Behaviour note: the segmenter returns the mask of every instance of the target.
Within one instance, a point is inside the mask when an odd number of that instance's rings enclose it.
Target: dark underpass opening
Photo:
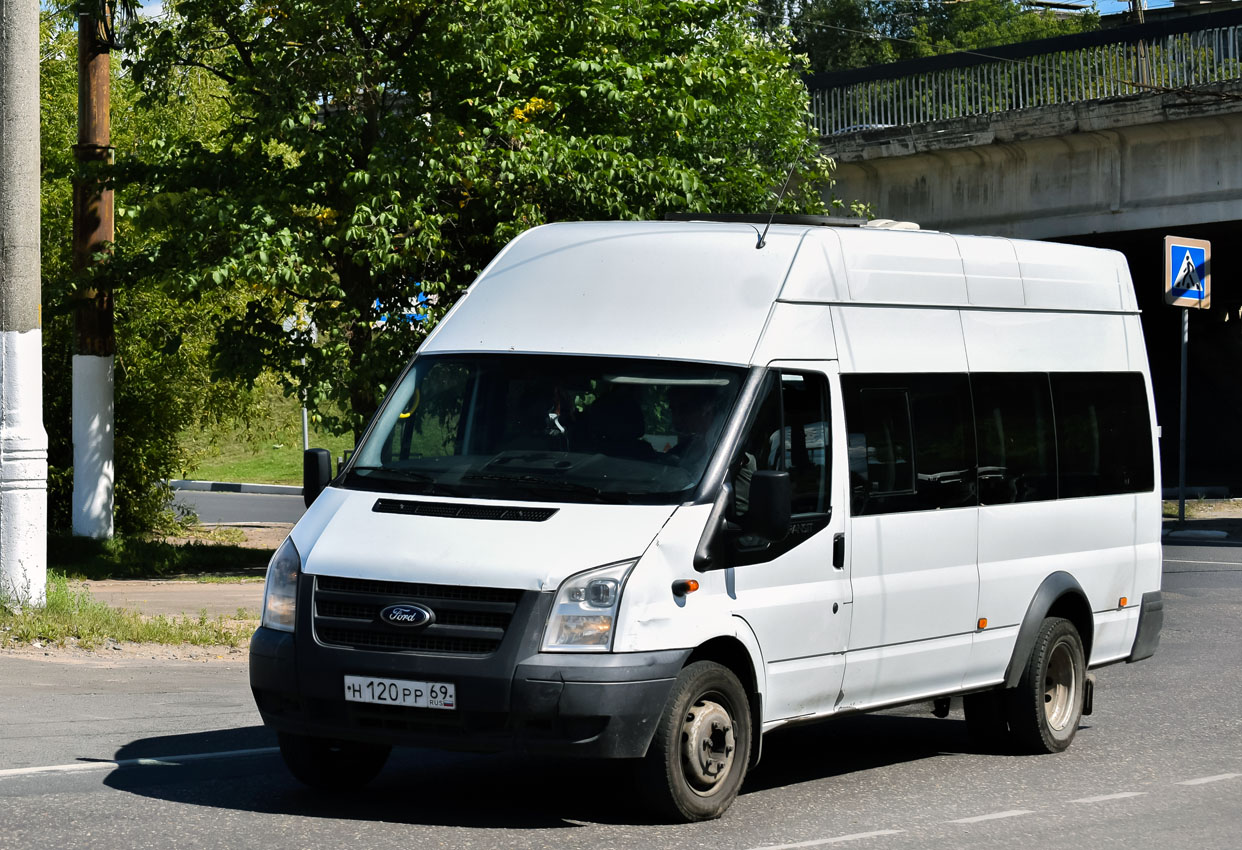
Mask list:
[[[1158,422],[1162,429],[1161,444],[1162,479],[1166,494],[1178,484],[1181,308],[1164,304],[1164,238],[1166,234],[1211,241],[1211,308],[1190,311],[1186,482],[1189,496],[1242,496],[1242,315],[1242,222],[1233,221],[1184,226],[1174,224],[1165,229],[1070,236],[1049,240],[1116,250],[1126,255],[1142,315],[1142,326],[1151,368]]]

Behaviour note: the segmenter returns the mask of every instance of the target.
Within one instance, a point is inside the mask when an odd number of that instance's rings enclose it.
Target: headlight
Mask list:
[[[557,591],[551,615],[546,626],[542,646],[542,651],[609,651],[612,645],[613,629],[624,583],[636,561],[627,561],[601,567],[577,574],[565,580]]]
[[[289,632],[294,631],[297,583],[300,570],[300,556],[291,539],[287,538],[275,553],[268,565],[265,587],[264,602],[261,625],[268,628]]]

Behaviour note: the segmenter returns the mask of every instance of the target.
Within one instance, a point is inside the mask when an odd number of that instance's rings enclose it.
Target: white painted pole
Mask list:
[[[308,411],[306,405],[306,391],[304,387],[301,391],[302,399],[302,407],[301,411],[302,417],[302,424],[303,446],[304,451],[309,450],[309,440]],[[302,365],[305,366],[305,356],[302,359]]]
[[[100,540],[112,538],[114,531],[114,510],[113,356],[75,354],[72,359],[72,403],[71,407],[74,467],[71,520],[73,534]]]
[[[46,591],[46,508],[47,440],[42,421],[42,385],[40,289],[39,6],[38,0],[0,0],[0,604],[43,605]]]

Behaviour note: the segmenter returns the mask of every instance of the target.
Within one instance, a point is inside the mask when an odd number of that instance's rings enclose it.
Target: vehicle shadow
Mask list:
[[[976,755],[1005,756],[1011,754],[983,747],[970,738],[960,713],[947,719],[913,715],[914,708],[906,708],[900,714],[884,713],[847,716],[816,725],[778,730],[765,737],[760,764],[747,778],[743,794],[804,782],[840,776],[887,766],[947,755]]]
[[[270,730],[259,726],[209,732],[148,738],[129,743],[116,752],[115,760],[150,759],[167,763],[117,767],[104,780],[110,788],[164,801],[240,811],[350,821],[379,821],[433,826],[510,829],[565,829],[588,823],[643,825],[655,823],[641,805],[629,763],[497,755],[473,755],[398,747],[381,775],[367,786],[345,793],[320,793],[302,786],[288,774],[275,748],[275,736]],[[887,715],[864,715],[773,734],[765,742],[762,763],[746,780],[745,794],[948,754],[974,753],[961,720]],[[257,751],[251,754],[223,758],[177,761],[180,754]]]

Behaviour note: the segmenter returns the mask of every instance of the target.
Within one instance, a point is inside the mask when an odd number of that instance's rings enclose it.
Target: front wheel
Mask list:
[[[1082,642],[1076,627],[1066,619],[1051,617],[1043,621],[1033,650],[1016,688],[1008,696],[1008,718],[1010,732],[1019,749],[1034,753],[1056,753],[1067,749],[1075,736],[1082,714],[1085,687],[1086,663]]]
[[[277,737],[282,758],[290,772],[302,783],[317,790],[338,791],[361,787],[378,775],[389,757],[391,748],[387,746],[334,740],[281,732]]]
[[[701,661],[689,665],[682,670],[674,684],[647,755],[639,768],[641,787],[655,809],[672,819],[690,822],[720,817],[737,796],[747,769],[751,747],[751,713],[746,691],[731,670],[715,662]]]

